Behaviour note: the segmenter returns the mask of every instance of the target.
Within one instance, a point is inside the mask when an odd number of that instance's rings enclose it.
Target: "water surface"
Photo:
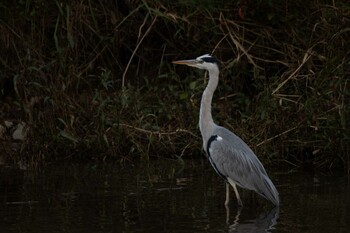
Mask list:
[[[350,232],[350,184],[346,176],[297,172],[288,169],[276,170],[268,169],[271,177],[280,193],[281,203],[280,208],[274,208],[269,202],[249,191],[240,191],[244,207],[240,209],[236,207],[234,194],[232,191],[229,211],[224,207],[225,195],[224,183],[205,160],[185,161],[185,167],[175,160],[164,160],[133,164],[81,164],[69,165],[65,164],[48,166],[39,171],[26,171],[5,167],[0,168],[0,232],[114,232],[319,232]]]

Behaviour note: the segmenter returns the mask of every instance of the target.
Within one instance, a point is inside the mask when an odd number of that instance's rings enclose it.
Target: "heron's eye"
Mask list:
[[[198,64],[199,63],[201,64],[205,62],[202,60],[198,60]]]

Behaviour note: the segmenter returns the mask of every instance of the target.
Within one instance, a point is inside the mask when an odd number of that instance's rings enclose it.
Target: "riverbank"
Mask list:
[[[266,164],[291,163],[298,167],[307,164],[318,169],[341,169],[348,171],[350,164],[349,99],[350,54],[347,43],[350,39],[349,20],[350,5],[345,1],[338,1],[333,5],[327,1],[294,1],[290,3],[275,1],[264,3],[255,0],[234,2],[217,1],[201,2],[196,1],[165,3],[158,1],[78,2],[42,1],[1,4],[0,39],[1,60],[0,87],[1,93],[0,124],[6,128],[1,143],[7,156],[12,160],[33,163],[61,160],[95,159],[130,160],[153,157],[184,157],[201,155],[201,142],[197,124],[200,98],[206,81],[202,72],[171,65],[172,60],[191,58],[210,52],[223,62],[219,87],[214,97],[213,115],[218,123],[232,130],[246,141]],[[13,132],[6,127],[5,121],[24,124],[26,132],[25,137],[20,140],[13,138]],[[17,150],[8,149],[14,141],[20,144]]]

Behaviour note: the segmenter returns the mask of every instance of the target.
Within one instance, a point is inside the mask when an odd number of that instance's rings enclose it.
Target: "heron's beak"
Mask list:
[[[184,60],[172,61],[173,64],[177,64],[184,65],[193,66],[197,64],[198,62],[197,60],[193,59],[189,60]]]

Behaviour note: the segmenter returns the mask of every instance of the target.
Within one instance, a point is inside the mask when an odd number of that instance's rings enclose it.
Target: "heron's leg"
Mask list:
[[[228,205],[225,205],[226,213],[226,224],[229,225],[230,215],[230,210]]]
[[[243,206],[243,203],[242,202],[239,194],[237,188],[235,184],[233,184],[233,188],[237,198],[238,206]]]
[[[234,190],[237,200],[238,207],[239,206],[243,206],[243,203],[242,202],[239,194],[235,183],[234,182],[234,181],[229,178],[228,179],[229,183],[230,183]]]
[[[225,185],[226,183],[226,195],[225,206],[227,207],[229,203],[229,183],[226,182]]]

